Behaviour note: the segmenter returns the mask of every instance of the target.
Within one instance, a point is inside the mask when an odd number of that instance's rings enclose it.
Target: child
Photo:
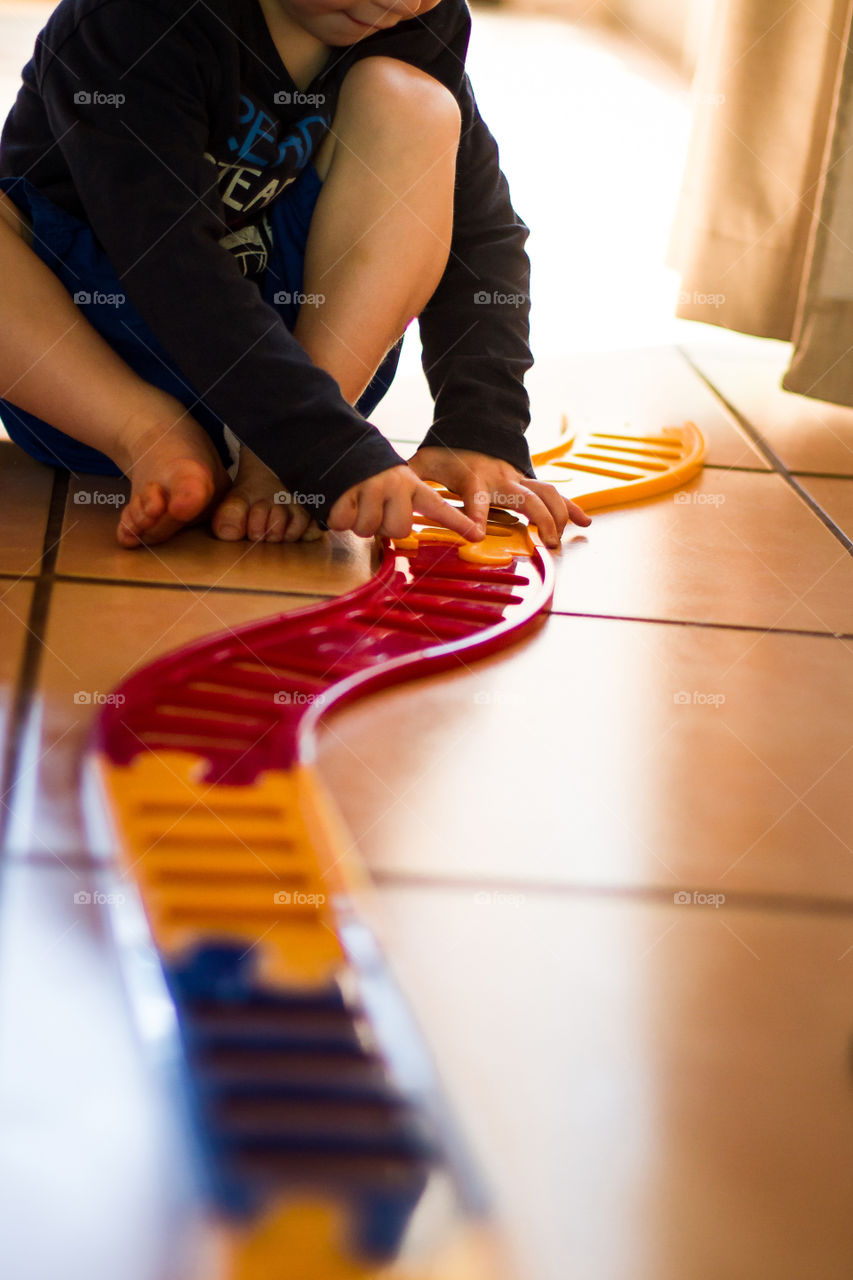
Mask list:
[[[11,438],[35,458],[73,471],[129,476],[132,497],[121,513],[117,538],[124,547],[163,541],[185,524],[209,515],[219,538],[288,541],[319,536],[318,525],[398,537],[409,533],[416,512],[475,541],[482,537],[489,503],[517,508],[535,522],[546,542],[556,546],[568,519],[585,526],[589,517],[534,476],[523,432],[530,416],[522,378],[529,367],[526,228],[513,211],[493,141],[478,113],[464,65],[471,19],[460,0],[62,0],[40,36],[0,142],[0,414]],[[367,419],[393,377],[403,330],[417,316],[436,419],[409,465]],[[424,481],[437,480],[463,499],[464,511],[441,500]]]

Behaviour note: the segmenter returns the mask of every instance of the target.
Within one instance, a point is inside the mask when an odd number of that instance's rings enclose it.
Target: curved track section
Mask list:
[[[340,705],[377,688],[478,657],[514,641],[542,619],[553,589],[551,561],[523,522],[497,512],[483,543],[473,547],[433,527],[384,550],[378,573],[367,584],[338,599],[199,642],[134,673],[100,717],[95,736],[96,760],[125,870],[136,882],[177,1014],[190,1110],[215,1206],[223,1275],[238,1278],[472,1277],[500,1274],[481,1193],[446,1115],[426,1054],[362,918],[361,872],[332,804],[312,771],[317,725]]]
[[[519,639],[542,620],[554,590],[552,564],[531,528],[511,514],[493,509],[484,542],[472,546],[444,529],[420,525],[410,538],[385,546],[376,576],[345,596],[200,641],[134,672],[99,715],[90,759],[125,875],[135,881],[174,1011],[183,1096],[207,1186],[218,1276],[228,1280],[471,1280],[505,1274],[485,1202],[441,1099],[429,1059],[372,938],[363,871],[332,802],[313,771],[317,726],[340,705],[387,685],[479,658]],[[569,496],[592,507],[634,500],[686,482],[701,466],[704,444],[696,428],[688,425],[641,438],[597,433],[563,441],[536,460]]]

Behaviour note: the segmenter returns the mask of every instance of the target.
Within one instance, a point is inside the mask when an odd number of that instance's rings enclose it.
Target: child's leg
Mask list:
[[[0,191],[0,276],[4,283],[3,302],[0,306],[0,396],[78,440],[108,455],[131,480],[133,497],[123,510],[118,529],[119,542],[128,547],[163,540],[188,521],[195,519],[227,484],[227,477],[210,439],[179,402],[140,379],[79,312],[63,285],[29,247],[30,230],[12,201]]]
[[[294,333],[315,362],[334,374],[345,397],[353,404],[367,386],[385,355],[430,299],[447,266],[452,228],[455,169],[460,127],[459,109],[450,92],[425,73],[391,58],[375,57],[359,61],[345,79],[329,145],[319,159],[323,187],[312,222],[305,263],[305,294],[324,294],[327,300],[322,307],[302,307]]]
[[[355,403],[412,318],[420,314],[442,277],[448,258],[452,227],[455,166],[460,124],[459,108],[449,92],[424,72],[391,58],[371,57],[358,62],[344,79],[331,133],[321,149],[316,166],[324,184],[311,223],[305,258],[304,293],[326,296],[324,305],[301,307],[294,334],[316,364],[334,376],[348,402]],[[216,512],[213,528],[220,536],[238,538],[246,535],[277,540],[283,535],[283,511],[269,500],[281,483],[244,448],[236,483]],[[303,509],[287,526],[286,540],[299,537],[309,521]]]

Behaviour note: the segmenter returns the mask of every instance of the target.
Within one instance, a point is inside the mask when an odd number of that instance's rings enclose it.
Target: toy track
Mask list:
[[[166,656],[130,676],[98,719],[92,759],[127,874],[135,878],[178,1019],[190,1110],[216,1212],[221,1274],[231,1280],[457,1280],[502,1275],[482,1196],[444,1110],[428,1061],[364,921],[364,878],[336,812],[313,773],[317,723],[337,706],[382,686],[478,658],[518,639],[542,621],[554,588],[552,565],[532,530],[512,514],[493,511],[483,543],[471,545],[445,530],[425,526],[385,549],[372,581],[338,599],[218,635]],[[701,466],[701,436],[689,426],[659,437],[623,441],[624,460],[608,459],[608,503],[661,490],[661,438],[675,455],[664,466],[672,488]],[[548,453],[552,467],[570,458],[577,444],[567,441]],[[585,447],[575,477],[601,465]]]

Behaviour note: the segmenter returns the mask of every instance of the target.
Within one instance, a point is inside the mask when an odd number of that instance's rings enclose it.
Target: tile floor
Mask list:
[[[324,734],[320,765],[374,874],[387,949],[433,1046],[450,1094],[493,1190],[524,1280],[802,1280],[847,1280],[853,1261],[850,1071],[853,887],[853,413],[778,391],[787,349],[671,321],[675,281],[660,263],[686,128],[685,93],[660,66],[567,24],[486,13],[478,15],[472,62],[523,213],[538,225],[530,246],[542,283],[532,438],[545,444],[565,411],[575,425],[655,427],[693,417],[709,439],[708,466],[687,491],[606,513],[564,541],[552,618],[535,638],[472,669],[385,692],[340,714]],[[79,808],[79,763],[96,698],[137,665],[194,637],[344,591],[370,574],[371,547],[344,536],[301,548],[224,546],[197,530],[154,552],[124,553],[110,541],[118,487],[97,482],[100,501],[79,502],[93,482],[55,477],[0,443],[0,707],[4,903],[0,920],[0,1078],[6,1139],[0,1148],[0,1237],[13,1280],[166,1280],[205,1274],[191,1247],[194,1217],[181,1156],[154,1087],[142,1071],[107,920],[73,899],[96,875]],[[537,82],[578,125],[544,161],[516,123],[522,84],[506,87],[510,48],[517,67],[547,63]],[[7,103],[24,52],[48,7],[24,2],[0,6],[0,89]],[[381,419],[392,438],[417,440],[425,402],[412,350]],[[717,908],[692,898],[725,895]]]

